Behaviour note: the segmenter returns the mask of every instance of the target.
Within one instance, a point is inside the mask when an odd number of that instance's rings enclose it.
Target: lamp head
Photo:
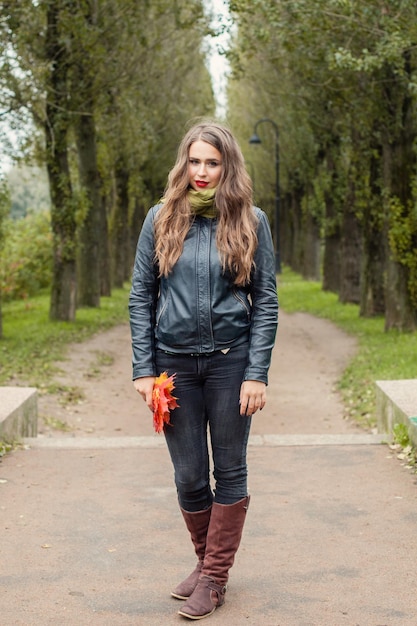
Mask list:
[[[250,137],[249,142],[249,144],[260,144],[262,143],[260,138],[257,134],[256,132]]]

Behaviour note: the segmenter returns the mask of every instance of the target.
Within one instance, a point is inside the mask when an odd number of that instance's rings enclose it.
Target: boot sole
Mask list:
[[[176,594],[173,592],[171,592],[171,596],[176,599],[181,600],[188,600],[189,596],[185,596],[177,594]]]
[[[213,614],[217,607],[214,607],[212,611],[203,615],[197,616],[185,613],[180,610],[179,609],[178,614],[189,619],[196,620],[204,619],[204,618],[208,617]]]

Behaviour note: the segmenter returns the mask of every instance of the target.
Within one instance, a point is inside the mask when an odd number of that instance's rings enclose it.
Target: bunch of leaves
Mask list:
[[[347,366],[339,382],[339,386],[348,416],[363,426],[373,426],[376,422],[375,381],[380,380],[412,379],[417,377],[417,333],[403,333],[395,329],[384,331],[384,318],[380,316],[369,318],[360,317],[358,305],[340,303],[336,294],[323,291],[320,282],[303,280],[301,276],[285,267],[279,278],[279,297],[282,308],[288,313],[305,312],[329,320],[357,340],[357,350],[355,355]]]
[[[172,392],[175,387],[174,382],[175,374],[168,376],[167,372],[163,372],[155,379],[152,396],[153,412],[153,422],[155,431],[158,433],[162,432],[165,424],[170,424],[170,410],[178,407],[177,398],[172,395]]]
[[[32,213],[24,218],[15,221],[9,218],[4,221],[3,226],[4,237],[3,246],[0,252],[0,285],[4,301],[20,298],[26,298],[35,294],[41,289],[49,286],[51,281],[52,261],[52,235],[50,225],[49,212]]]

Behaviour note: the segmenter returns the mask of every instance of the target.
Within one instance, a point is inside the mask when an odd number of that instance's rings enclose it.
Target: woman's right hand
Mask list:
[[[152,398],[152,394],[154,385],[155,377],[153,376],[144,377],[138,378],[133,381],[133,384],[136,390],[142,397],[146,403],[149,409],[153,412]]]

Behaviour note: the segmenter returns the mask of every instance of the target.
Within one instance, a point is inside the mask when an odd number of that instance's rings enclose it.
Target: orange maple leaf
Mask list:
[[[167,372],[164,372],[155,379],[152,396],[153,412],[153,422],[155,431],[158,433],[162,432],[165,424],[170,424],[170,410],[178,407],[177,398],[172,395],[172,392],[175,387],[174,382],[175,374],[168,377]]]

